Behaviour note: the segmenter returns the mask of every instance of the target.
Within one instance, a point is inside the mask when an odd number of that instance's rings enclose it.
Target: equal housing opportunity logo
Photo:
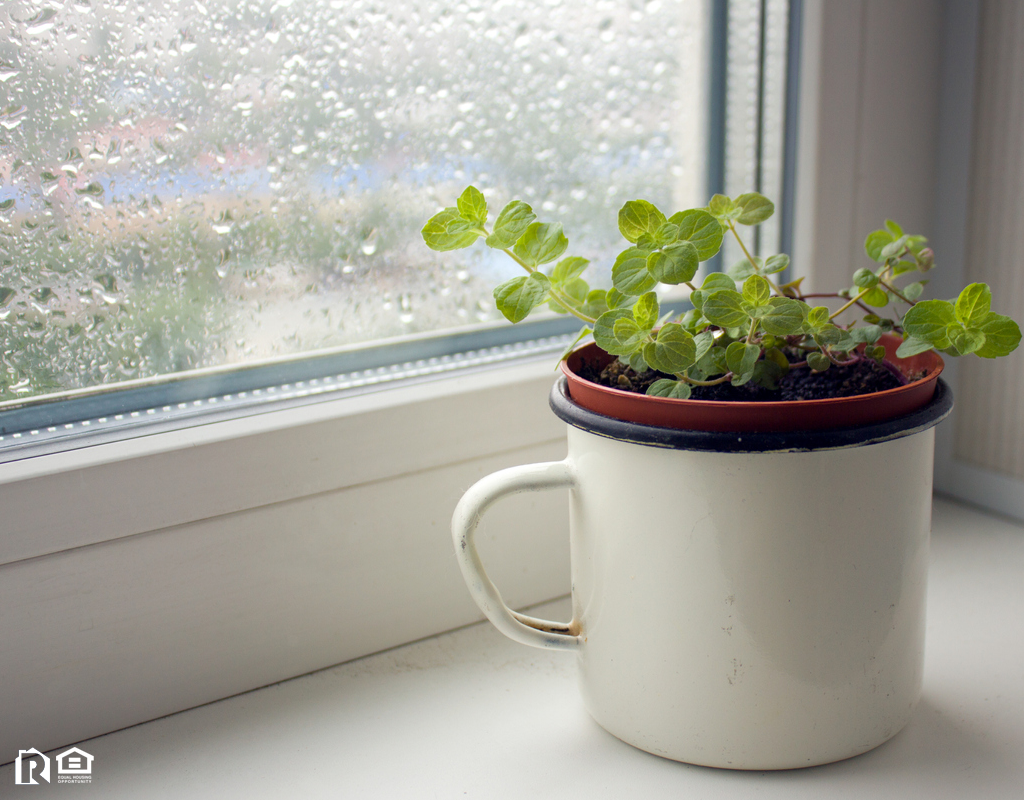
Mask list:
[[[72,747],[54,757],[56,764],[56,783],[92,783],[92,763],[95,757],[76,747]],[[51,783],[51,759],[35,748],[20,750],[15,761],[15,785],[38,785],[42,782]]]

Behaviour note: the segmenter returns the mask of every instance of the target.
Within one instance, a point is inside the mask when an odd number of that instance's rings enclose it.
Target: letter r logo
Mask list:
[[[50,783],[50,759],[35,748],[20,750],[15,762],[15,784],[40,784],[34,777],[34,772],[45,781]]]

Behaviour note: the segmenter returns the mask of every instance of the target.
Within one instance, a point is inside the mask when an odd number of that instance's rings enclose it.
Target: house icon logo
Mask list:
[[[58,783],[73,782],[91,782],[92,763],[95,757],[76,747],[72,747],[56,756],[58,779]]]
[[[56,764],[56,783],[92,783],[92,764],[94,756],[77,747],[73,747],[53,757]],[[36,748],[20,750],[15,761],[15,785],[39,785],[41,781],[51,783],[51,759]]]

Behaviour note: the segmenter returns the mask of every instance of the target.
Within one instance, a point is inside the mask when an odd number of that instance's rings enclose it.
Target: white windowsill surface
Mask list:
[[[84,742],[82,748],[95,756],[92,785],[15,787],[12,764],[0,769],[0,796],[138,798],[336,798],[343,797],[622,798],[626,797],[775,798],[1014,798],[1024,783],[1024,527],[942,499],[935,500],[924,696],[909,726],[889,742],[864,756],[824,767],[775,773],[722,771],[684,765],[646,754],[616,740],[590,719],[577,696],[573,656],[519,646],[482,623]],[[567,599],[537,608],[539,616],[568,618]]]

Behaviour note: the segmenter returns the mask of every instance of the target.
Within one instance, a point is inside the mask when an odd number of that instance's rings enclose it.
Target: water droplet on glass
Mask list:
[[[50,8],[45,8],[34,17],[26,22],[26,33],[33,35],[43,33],[53,28],[55,24],[54,19],[58,13],[56,9]]]
[[[23,105],[18,106],[12,105],[0,110],[0,125],[6,129],[11,130],[21,125],[24,120],[27,113],[27,106]]]
[[[360,248],[362,253],[366,255],[372,255],[376,252],[379,233],[378,229],[374,228],[365,236]]]
[[[229,211],[222,211],[211,224],[212,229],[219,235],[223,235],[228,233],[232,230],[234,223],[233,217]]]
[[[8,81],[19,74],[19,70],[12,64],[2,60],[0,60],[0,82],[6,83]]]

